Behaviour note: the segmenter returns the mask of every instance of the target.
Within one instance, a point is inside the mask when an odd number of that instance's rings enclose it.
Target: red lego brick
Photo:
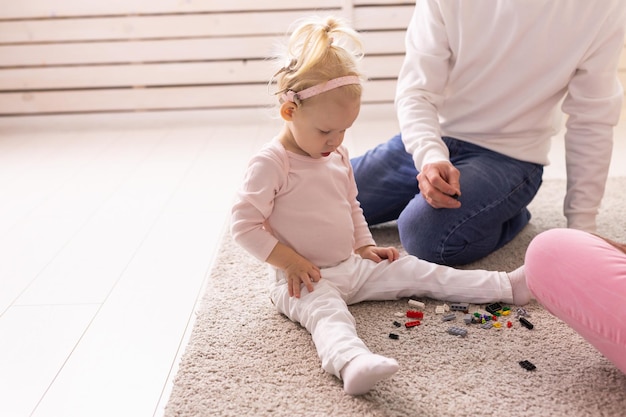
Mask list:
[[[412,310],[408,310],[406,313],[406,317],[411,318],[416,318],[421,319],[424,317],[424,313],[420,311]]]

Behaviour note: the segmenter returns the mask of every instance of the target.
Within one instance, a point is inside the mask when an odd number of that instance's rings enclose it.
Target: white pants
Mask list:
[[[300,299],[289,296],[287,282],[283,271],[271,269],[270,278],[270,296],[278,310],[289,318],[305,327],[311,334],[324,370],[339,377],[341,369],[356,356],[370,351],[356,333],[356,322],[346,306],[368,300],[392,300],[408,297],[426,297],[453,302],[488,303],[500,301],[512,304],[512,290],[507,273],[481,270],[461,270],[424,261],[412,256],[405,256],[393,262],[384,260],[378,263],[354,255],[335,267],[321,269],[322,280],[313,284],[315,290],[311,293],[303,286]]]

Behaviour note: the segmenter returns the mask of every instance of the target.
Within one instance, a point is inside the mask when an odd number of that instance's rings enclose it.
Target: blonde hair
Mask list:
[[[270,81],[276,80],[277,88],[275,94],[280,95],[290,90],[296,92],[339,77],[351,75],[363,77],[358,66],[358,61],[363,57],[362,46],[359,34],[347,24],[345,20],[338,17],[329,16],[324,18],[320,17],[311,17],[299,20],[294,23],[295,28],[292,32],[287,44],[277,56],[275,60],[279,68]],[[360,97],[362,87],[358,84],[344,86],[347,93]]]

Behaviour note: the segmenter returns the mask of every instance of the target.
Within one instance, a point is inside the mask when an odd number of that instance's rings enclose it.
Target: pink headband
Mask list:
[[[353,84],[360,84],[360,77],[353,75],[349,76],[346,76],[335,78],[323,83],[321,83],[303,90],[297,93],[291,90],[289,90],[282,95],[282,100],[296,103],[300,101],[342,86]]]

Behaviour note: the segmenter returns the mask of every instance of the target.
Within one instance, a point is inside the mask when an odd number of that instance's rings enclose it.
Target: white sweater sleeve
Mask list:
[[[449,152],[442,140],[438,117],[438,108],[442,102],[448,74],[451,53],[447,45],[446,33],[443,20],[435,2],[429,1],[417,1],[414,13],[408,26],[405,41],[406,53],[404,62],[399,73],[395,103],[403,142],[407,151],[412,154],[416,168],[420,171],[424,164],[449,159]]]
[[[569,116],[566,125],[565,142],[567,178],[567,190],[564,202],[564,211],[569,227],[592,232],[596,230],[596,218],[604,192],[612,152],[613,138],[613,128],[619,122],[624,91],[617,77],[617,70],[619,59],[624,43],[624,31],[626,23],[626,16],[622,13],[611,16],[604,26],[605,30],[602,37],[597,38],[586,57],[580,63],[568,87],[568,93],[563,103],[563,111]]]

